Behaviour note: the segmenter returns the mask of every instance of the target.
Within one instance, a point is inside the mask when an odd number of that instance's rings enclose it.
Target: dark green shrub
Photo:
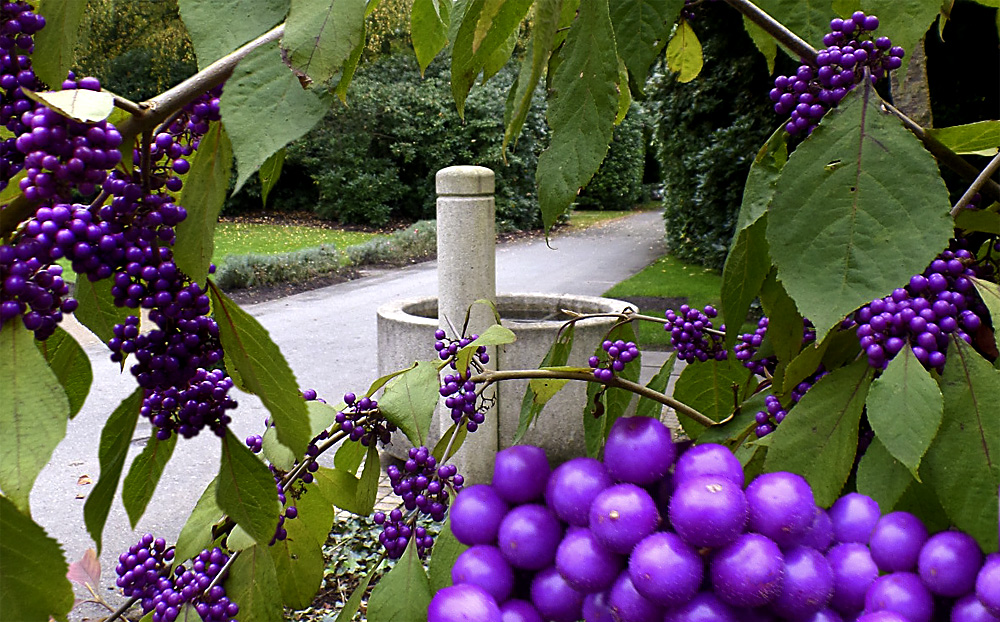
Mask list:
[[[744,31],[740,16],[728,6],[700,5],[694,26],[703,46],[705,62],[702,72],[693,82],[680,85],[662,63],[656,70],[647,91],[649,97],[646,106],[654,126],[654,141],[664,186],[664,214],[668,247],[679,259],[717,268],[723,265],[734,227],[748,170],[757,150],[781,120],[774,114],[767,94],[772,85],[764,60]]]
[[[598,171],[577,198],[576,205],[584,209],[607,210],[626,210],[631,209],[644,200],[643,183],[645,164],[645,142],[643,134],[643,128],[645,117],[643,110],[637,105],[633,105],[625,119],[615,128],[608,152]]]
[[[466,104],[464,123],[456,113],[445,66],[439,63],[431,66],[422,80],[412,56],[396,55],[377,61],[360,72],[352,84],[346,107],[336,104],[330,114],[309,135],[289,147],[286,165],[307,171],[317,192],[315,211],[319,216],[347,223],[383,225],[393,219],[415,220],[435,217],[434,175],[438,169],[457,164],[475,164],[489,167],[496,172],[497,225],[500,230],[535,228],[541,224],[535,196],[534,171],[538,155],[544,147],[545,125],[540,105],[535,107],[515,148],[508,154],[506,165],[501,158],[502,119],[506,92],[514,78],[516,67],[512,64],[486,84],[474,88]]]

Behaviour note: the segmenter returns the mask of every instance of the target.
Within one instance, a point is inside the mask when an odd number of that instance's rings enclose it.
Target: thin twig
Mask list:
[[[133,605],[141,599],[137,596],[133,596],[120,607],[112,613],[109,617],[104,620],[104,622],[112,622],[122,617],[123,614]]]
[[[591,371],[587,370],[582,371],[534,369],[536,370],[509,370],[499,371],[487,370],[470,378],[474,382],[483,382],[491,384],[499,381],[517,379],[565,379],[599,383],[611,387],[621,388],[668,406],[707,427],[715,426],[719,423],[709,418],[695,409],[671,397],[642,385],[614,375],[609,381],[597,380]]]
[[[241,550],[237,550],[231,555],[227,561],[212,580],[208,586],[204,591],[206,593],[213,587],[223,580],[227,572],[238,557],[240,556]]]
[[[146,107],[142,104],[137,103],[130,100],[119,95],[109,92],[113,97],[113,102],[114,106],[129,113],[135,115],[144,113]]]
[[[811,45],[799,37],[793,32],[748,0],[725,0],[734,8],[764,30],[780,43],[796,54],[803,60],[814,65],[817,52]]]
[[[959,212],[967,206],[975,195],[989,179],[993,175],[1000,169],[1000,153],[998,153],[980,173],[954,206],[950,213],[953,218],[957,216]]]

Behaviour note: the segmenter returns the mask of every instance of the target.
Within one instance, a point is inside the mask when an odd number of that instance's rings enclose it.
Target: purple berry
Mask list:
[[[428,608],[427,622],[502,622],[500,610],[495,600],[488,593],[478,586],[467,584],[460,584],[441,589],[434,596]]]
[[[703,475],[720,475],[729,479],[742,489],[744,485],[744,475],[742,466],[730,450],[723,445],[713,444],[694,445],[686,451],[677,459],[674,469],[674,482],[678,483],[691,478]]]
[[[640,541],[630,554],[628,569],[633,585],[640,594],[657,605],[667,608],[677,607],[690,601],[698,591],[703,577],[703,562],[697,551],[674,533],[664,532],[657,532]]]
[[[552,622],[575,622],[581,618],[583,605],[584,594],[573,589],[561,576],[555,567],[548,567],[535,575],[531,582],[530,591],[532,602],[543,619]]]
[[[944,531],[928,538],[921,549],[918,560],[918,571],[920,579],[935,594],[948,597],[957,597],[973,591],[983,557],[979,546],[972,537],[962,531]]]
[[[864,607],[866,593],[879,574],[878,567],[872,559],[867,546],[858,543],[844,543],[833,546],[826,554],[834,575],[834,592],[830,602],[831,607],[845,615],[855,614]]]
[[[589,527],[598,541],[611,551],[620,554],[629,554],[636,544],[655,530],[660,521],[659,513],[651,496],[643,489],[633,484],[618,484],[603,491],[596,497],[589,511]]]
[[[742,620],[734,609],[717,598],[713,592],[701,592],[685,605],[675,609],[668,610],[662,622],[742,622]]]
[[[783,618],[790,620],[806,620],[828,604],[833,592],[833,573],[823,554],[816,550],[806,547],[797,547],[785,553],[785,572],[782,591],[772,604],[773,611]]]
[[[749,524],[748,529],[769,537],[780,546],[788,547],[795,546],[813,522],[816,506],[811,489],[805,479],[798,475],[786,472],[777,472],[762,474],[749,484],[745,492],[749,510]]]
[[[737,485],[722,475],[704,475],[679,483],[675,489],[669,505],[669,517],[671,525],[684,540],[695,547],[720,547],[732,543],[742,533],[748,518],[748,504],[743,492]]]
[[[494,489],[501,499],[513,505],[531,502],[541,498],[545,491],[550,469],[544,450],[539,447],[528,445],[516,445],[496,453],[492,483]]]
[[[603,464],[592,458],[580,457],[572,459],[556,468],[549,478],[545,495],[547,504],[561,520],[575,526],[586,527],[589,522],[589,508],[595,497],[602,491],[614,483]]]
[[[502,622],[545,622],[534,606],[527,601],[516,599],[512,599],[503,603],[500,607],[502,618]]]
[[[873,530],[881,515],[878,504],[868,496],[857,493],[850,493],[838,499],[829,510],[829,516],[832,522],[834,538],[837,542],[857,542],[868,544]]]
[[[636,622],[662,622],[663,616],[663,609],[642,596],[635,588],[627,571],[621,573],[610,590],[608,598],[613,618],[617,620]]]
[[[508,507],[491,486],[481,484],[465,488],[455,497],[450,510],[452,532],[461,543],[469,545],[495,543],[500,525],[507,513]]]
[[[625,560],[620,556],[609,551],[600,544],[589,529],[574,527],[569,530],[558,547],[555,560],[555,565],[560,574],[573,589],[586,594],[603,591],[610,587],[623,568]]]
[[[931,622],[934,610],[934,602],[931,593],[916,574],[905,572],[885,575],[876,579],[867,592],[865,599],[865,613],[889,610],[900,614],[910,622]]]
[[[1000,553],[991,553],[986,559],[977,576],[975,588],[976,597],[991,614],[1000,618]]]
[[[755,607],[762,606],[772,601],[781,593],[784,570],[784,558],[777,544],[765,536],[748,532],[714,555],[710,564],[710,573],[714,590],[721,600],[731,605],[741,607]]]
[[[920,519],[908,512],[891,512],[882,517],[876,524],[869,541],[871,556],[881,570],[887,572],[910,571],[916,567],[920,551],[928,536],[927,530]]]
[[[498,602],[504,602],[510,595],[514,585],[514,576],[513,571],[501,554],[498,548],[488,545],[476,545],[466,550],[459,555],[452,568],[451,575],[454,584],[468,583],[479,586],[492,596]]]
[[[674,462],[675,452],[669,429],[656,419],[647,417],[621,417],[613,424],[604,447],[604,463],[612,477],[618,481],[640,485],[652,484],[664,477]]]
[[[504,557],[513,567],[530,570],[539,570],[553,564],[556,551],[562,536],[562,528],[557,518],[545,505],[529,504],[516,507],[509,512],[500,525],[497,537],[499,548]]]

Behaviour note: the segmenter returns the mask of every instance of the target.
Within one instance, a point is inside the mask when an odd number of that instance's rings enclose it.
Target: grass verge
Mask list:
[[[261,254],[270,254],[285,253],[327,245],[342,249],[366,242],[383,234],[295,225],[274,225],[240,222],[219,222],[216,228],[213,260],[218,266],[228,255],[238,255],[250,253]]]
[[[635,275],[617,284],[604,293],[605,296],[634,301],[639,308],[639,313],[663,317],[667,307],[676,309],[683,303],[700,309],[709,304],[720,306],[721,274],[715,270],[685,263],[669,255],[664,255]],[[638,340],[643,348],[663,348],[669,345],[669,335],[660,324],[642,322],[639,327]]]

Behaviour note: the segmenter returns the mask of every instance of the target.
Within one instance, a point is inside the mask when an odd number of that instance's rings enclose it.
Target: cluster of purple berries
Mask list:
[[[754,359],[766,335],[769,324],[769,319],[766,315],[759,320],[753,333],[746,333],[739,335],[733,349],[735,358],[756,375],[764,376],[766,372],[773,370],[777,362],[775,357],[760,359]]]
[[[490,406],[492,399],[484,397],[477,392],[477,384],[471,380],[472,369],[457,373],[444,375],[439,392],[445,398],[445,405],[450,411],[451,417],[455,424],[459,424],[465,419],[468,432],[475,432],[485,419],[484,413]]]
[[[483,622],[588,621],[655,622],[792,620],[798,622],[928,622],[939,620],[986,621],[1000,609],[1000,554],[984,558],[975,541],[964,532],[946,531],[930,537],[918,518],[903,511],[882,516],[876,502],[855,492],[841,497],[828,511],[817,507],[809,484],[798,475],[782,471],[761,475],[745,486],[741,463],[723,445],[696,445],[677,457],[668,431],[654,419],[623,418],[611,430],[603,463],[590,458],[575,458],[549,473],[542,449],[519,446],[498,454],[492,485],[471,486],[458,495],[451,510],[451,531],[469,548],[458,557],[452,569],[453,586],[439,591],[429,605],[428,622],[456,622],[467,611]]]
[[[978,275],[969,265],[974,259],[972,253],[956,244],[954,250],[946,250],[935,259],[922,274],[913,276],[905,287],[894,290],[891,295],[874,300],[857,311],[854,315],[857,336],[871,366],[882,370],[909,343],[917,360],[927,368],[941,371],[945,363],[949,339],[952,335],[971,343],[970,333],[975,333],[988,313],[970,278]]]
[[[385,445],[391,441],[391,434],[397,430],[397,426],[383,417],[378,409],[378,402],[368,397],[357,398],[355,394],[350,392],[344,395],[344,403],[348,406],[342,411],[337,413],[335,420],[342,431],[348,434],[348,438],[365,446],[369,446],[373,443],[379,442]]]
[[[44,86],[34,73],[29,55],[34,49],[33,35],[42,29],[46,23],[44,17],[34,12],[32,5],[22,1],[0,3],[0,96],[0,122],[13,136],[0,140],[0,190],[5,189],[13,177],[24,168],[24,155],[16,146],[17,137],[26,132],[22,116],[35,108],[36,104],[24,94],[23,87],[34,91],[43,90]]]
[[[666,309],[664,329],[671,334],[670,342],[680,360],[691,363],[696,361],[725,360],[727,356],[724,340],[725,325],[721,325],[718,330],[714,329],[712,321],[719,314],[712,305],[705,306],[702,312],[685,304],[680,306],[679,314],[670,309]]]
[[[70,199],[74,189],[87,197],[104,183],[109,171],[121,161],[122,156],[118,148],[122,142],[122,137],[115,127],[106,121],[85,123],[73,120],[47,107],[40,105],[22,115],[24,130],[16,139],[15,146],[24,156],[25,177],[18,184],[27,199],[33,202]],[[61,85],[64,90],[82,89],[92,91],[101,91],[101,84],[96,78],[86,77],[76,81],[72,76]]]
[[[601,358],[595,355],[590,357],[588,362],[590,367],[594,370],[594,375],[597,380],[606,382],[611,380],[617,372],[623,371],[626,365],[641,356],[635,342],[619,340],[614,341],[604,340],[601,345],[602,350],[607,354],[608,360],[602,363]]]
[[[867,71],[873,84],[888,72],[901,66],[904,49],[894,46],[887,37],[872,38],[871,33],[878,28],[879,21],[876,16],[857,11],[847,19],[836,18],[830,22],[831,32],[824,36],[823,43],[828,47],[817,54],[815,61],[804,62],[793,76],[780,75],[775,80],[775,88],[770,91],[770,98],[774,103],[774,110],[780,115],[790,114],[790,120],[784,128],[791,135],[811,132],[828,109],[837,105],[847,93],[863,80]]]
[[[152,621],[157,622],[173,622],[186,604],[191,604],[204,622],[235,622],[235,617],[239,612],[239,605],[230,601],[221,585],[211,585],[222,570],[229,558],[221,549],[217,548],[203,551],[191,560],[191,570],[180,564],[170,573],[170,563],[174,555],[174,548],[167,548],[163,538],[155,538],[150,534],[145,534],[136,545],[131,546],[127,553],[120,554],[116,572],[118,576],[117,584],[126,596],[138,598],[144,614],[152,613]]]
[[[378,538],[390,558],[399,558],[405,550],[411,536],[415,536],[418,554],[429,550],[433,543],[425,528],[410,526],[417,514],[423,514],[438,522],[444,521],[451,494],[462,490],[465,480],[454,465],[440,465],[427,447],[422,446],[409,449],[407,459],[401,468],[391,464],[386,470],[394,493],[402,499],[404,509],[412,513],[406,518],[400,509],[392,510],[388,516],[382,512],[375,512],[374,521],[384,528]]]
[[[448,339],[445,330],[437,329],[434,334],[436,341],[434,346],[441,361],[446,361],[456,356],[459,350],[467,346],[480,336],[474,334],[469,337],[462,337],[458,339]],[[476,357],[482,365],[489,362],[490,358],[486,346],[479,346],[476,350]],[[451,367],[455,367],[454,360]]]
[[[64,314],[74,311],[78,305],[77,300],[69,296],[69,287],[62,277],[62,266],[46,264],[35,256],[31,244],[14,246],[0,245],[0,318],[0,326],[20,315],[26,329],[33,331],[36,339],[43,340],[51,336]]]

